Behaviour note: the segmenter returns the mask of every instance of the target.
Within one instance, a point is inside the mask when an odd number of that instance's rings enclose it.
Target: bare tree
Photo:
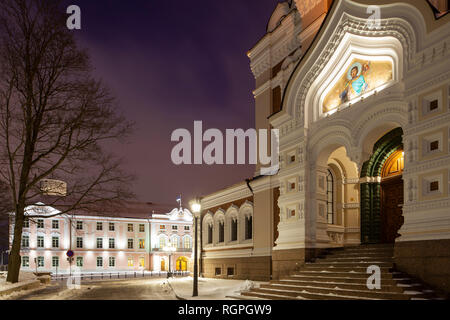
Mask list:
[[[20,252],[23,222],[27,206],[41,202],[46,205],[57,206],[62,214],[78,209],[97,207],[98,202],[128,198],[132,194],[127,190],[132,178],[121,170],[119,160],[105,150],[106,143],[127,137],[133,125],[117,112],[115,102],[108,89],[91,75],[92,70],[87,53],[78,47],[72,32],[67,29],[65,10],[59,0],[2,0],[0,6],[0,178],[7,183],[14,212],[14,235],[9,260],[7,281],[17,282],[21,264]],[[43,179],[55,179],[67,182],[67,188],[51,189],[42,194]],[[27,212],[30,218],[37,216]]]

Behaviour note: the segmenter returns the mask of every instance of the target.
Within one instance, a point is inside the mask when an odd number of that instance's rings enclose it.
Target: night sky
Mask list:
[[[138,177],[133,188],[138,200],[176,205],[176,197],[181,192],[184,204],[195,195],[205,195],[253,176],[255,167],[247,165],[173,165],[170,156],[172,148],[176,143],[170,141],[171,132],[178,128],[185,128],[193,132],[193,120],[203,120],[203,130],[210,128],[229,129],[254,127],[254,100],[252,95],[254,80],[246,53],[264,35],[267,22],[278,1],[274,0],[203,0],[199,1],[107,0],[73,0],[69,3],[80,6],[82,14],[82,30],[75,32],[81,45],[89,50],[96,77],[101,78],[111,88],[127,118],[136,123],[136,130],[126,145],[113,147],[115,153],[124,158],[127,170]]]

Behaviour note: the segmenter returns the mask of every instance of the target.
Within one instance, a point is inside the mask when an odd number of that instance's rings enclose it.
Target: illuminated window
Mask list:
[[[174,235],[171,239],[170,244],[172,247],[177,248],[178,248],[178,238],[175,236]]]
[[[115,247],[115,239],[113,238],[109,238],[109,249],[114,249]]]
[[[57,256],[53,256],[52,259],[52,267],[59,267],[59,257]]]
[[[115,267],[116,263],[116,258],[114,257],[109,257],[109,267]]]
[[[145,232],[145,225],[143,224],[139,224],[139,232]]]
[[[97,257],[96,262],[97,267],[103,267],[103,258],[101,257]]]
[[[145,249],[145,240],[143,239],[139,239],[139,249]]]
[[[52,248],[59,248],[59,237],[57,236],[53,236],[52,239]]]
[[[334,179],[333,175],[330,170],[327,170],[327,219],[329,224],[333,224],[334,222]]]
[[[79,248],[83,248],[83,238],[81,237],[77,237],[76,240],[76,247]]]
[[[145,267],[145,258],[144,257],[140,257],[139,260],[139,267]]]
[[[159,239],[159,245],[160,249],[163,249],[164,248],[166,244],[166,240],[165,237],[161,236]]]
[[[22,267],[29,267],[29,257],[27,256],[23,256],[22,259]]]
[[[128,249],[133,249],[134,245],[134,239],[130,239],[132,238],[128,239]]]
[[[97,222],[96,225],[96,230],[98,231],[102,231],[103,229],[103,223],[101,222]]]
[[[185,236],[187,237],[184,237],[184,248],[189,249],[191,248],[191,238],[189,236]]]
[[[127,228],[128,232],[133,232],[134,228],[133,229],[133,224],[128,224]]]
[[[102,249],[103,247],[103,238],[97,238],[96,242],[97,246],[97,249]]]
[[[83,257],[77,257],[76,259],[76,263],[77,267],[83,267]]]
[[[52,229],[59,229],[59,221],[57,220],[52,220]]]
[[[165,225],[160,225],[160,230],[165,230]]]
[[[43,248],[44,246],[44,237],[42,236],[38,236],[37,239],[37,247],[39,248]]]
[[[134,262],[132,257],[129,257],[128,260],[128,267],[133,267],[134,266]]]
[[[291,209],[290,212],[291,217],[295,217],[296,213],[296,210],[295,209]]]

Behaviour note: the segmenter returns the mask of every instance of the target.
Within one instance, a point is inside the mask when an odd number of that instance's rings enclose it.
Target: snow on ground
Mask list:
[[[7,276],[7,272],[0,272],[0,290],[13,287],[19,285],[24,282],[32,280],[36,280],[36,277],[32,272],[20,271],[19,276],[19,282],[15,284],[6,281]]]
[[[192,297],[193,287],[193,277],[184,277],[182,278],[170,279],[168,285],[166,280],[161,286],[163,290],[170,290],[170,286],[173,288],[174,292],[178,297],[189,300],[219,300],[230,299],[226,297],[239,294],[243,290],[248,290],[259,286],[262,282],[257,282],[246,280],[213,279],[203,278],[198,278],[198,297]]]
[[[7,276],[7,272],[0,272],[0,292],[3,291],[22,286],[26,283],[37,279],[33,272],[20,271],[19,276],[19,282],[15,283],[11,283],[6,281]],[[20,292],[20,294],[23,294],[24,290],[22,290],[6,295],[0,295],[0,300],[1,300],[12,297],[16,295]],[[26,291],[32,291],[37,289],[35,288],[36,289],[30,289]]]

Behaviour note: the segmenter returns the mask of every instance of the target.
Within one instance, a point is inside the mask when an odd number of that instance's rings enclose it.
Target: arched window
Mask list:
[[[166,239],[165,237],[161,235],[159,238],[159,245],[160,249],[163,249],[166,245]]]
[[[186,249],[190,249],[191,247],[191,238],[189,236],[185,236],[184,239],[184,248]]]
[[[245,219],[245,240],[252,239],[252,216],[246,216]]]
[[[237,241],[237,228],[238,230],[237,222],[237,218],[232,218],[231,221],[231,241]]]
[[[218,241],[219,243],[223,243],[224,241],[224,221],[220,221],[219,224],[218,232],[219,237]]]
[[[210,224],[208,226],[207,243],[210,244],[214,243],[213,242],[213,226],[214,225]]]
[[[332,173],[328,168],[327,173],[327,220],[328,224],[333,224],[334,222],[334,178]]]

